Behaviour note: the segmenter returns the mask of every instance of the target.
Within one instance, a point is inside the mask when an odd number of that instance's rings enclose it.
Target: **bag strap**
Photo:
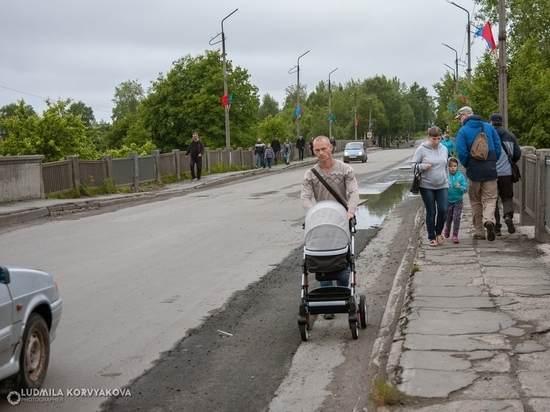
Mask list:
[[[347,212],[348,206],[347,208],[347,203],[343,201],[340,197],[334,190],[325,180],[314,167],[311,170],[312,172],[325,187],[330,193],[339,203],[343,205]]]
[[[507,156],[510,163],[513,163],[511,157],[511,156],[507,148],[502,139],[501,140],[501,145],[505,152]]]

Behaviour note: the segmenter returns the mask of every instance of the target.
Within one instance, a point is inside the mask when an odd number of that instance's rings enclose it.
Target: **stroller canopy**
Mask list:
[[[350,237],[349,220],[345,208],[339,203],[335,201],[319,201],[307,212],[305,220],[305,249],[311,251],[331,251],[340,250],[347,247],[350,241]]]

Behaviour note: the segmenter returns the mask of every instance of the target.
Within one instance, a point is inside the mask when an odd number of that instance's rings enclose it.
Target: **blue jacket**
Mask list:
[[[441,141],[441,145],[445,146],[448,150],[448,155],[449,157],[453,156],[453,153],[455,149],[453,141],[450,138],[448,139],[443,138]]]
[[[466,174],[469,179],[473,181],[480,181],[495,180],[498,178],[496,166],[497,159],[501,156],[502,149],[499,135],[493,127],[488,123],[484,122],[481,116],[473,115],[465,119],[465,120],[456,137],[456,145],[455,145],[459,160],[466,169]],[[487,160],[476,160],[470,154],[470,149],[476,137],[480,132],[482,127],[488,139],[489,152]]]
[[[463,198],[463,194],[467,192],[468,188],[466,180],[464,176],[458,169],[454,175],[449,172],[449,186],[448,199],[448,203],[454,203]],[[457,182],[461,186],[458,188],[454,187]]]

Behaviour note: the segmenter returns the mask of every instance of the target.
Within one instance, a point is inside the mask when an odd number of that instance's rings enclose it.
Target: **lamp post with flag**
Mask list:
[[[467,77],[467,81],[469,87],[471,84],[471,42],[470,19],[470,14],[468,10],[452,1],[448,0],[445,0],[449,3],[461,9],[467,13],[467,23],[466,27],[467,37],[467,50],[468,58]]]
[[[329,138],[332,138],[332,125],[333,117],[331,109],[331,84],[330,75],[337,70],[339,69],[337,68],[336,68],[329,73],[328,78],[328,97],[329,115],[328,119],[329,125]]]
[[[233,96],[228,94],[227,74],[226,65],[226,58],[225,37],[223,25],[225,20],[235,13],[239,9],[235,9],[235,10],[225,17],[221,22],[221,32],[210,40],[209,44],[212,45],[222,43],[223,76],[224,88],[224,94],[222,97],[222,106],[224,106],[225,112],[225,126],[226,144],[226,148],[228,151],[229,161],[229,165],[232,166],[232,158],[230,144],[230,132],[229,113],[230,105]],[[216,42],[212,41],[221,35],[221,40]]]
[[[297,120],[297,139],[299,138],[300,134],[300,120],[302,112],[302,110],[300,106],[300,71],[299,64],[300,58],[310,52],[310,50],[309,50],[304,53],[298,57],[297,61],[297,65],[289,70],[289,74],[297,73],[297,85],[296,89],[297,97],[297,108],[295,114],[296,112]]]

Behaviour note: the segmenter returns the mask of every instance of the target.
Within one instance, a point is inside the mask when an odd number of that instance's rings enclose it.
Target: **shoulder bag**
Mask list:
[[[420,168],[418,164],[415,164],[414,171],[413,180],[411,185],[410,192],[414,194],[418,194],[419,192],[420,185],[421,173]]]
[[[501,141],[501,145],[505,152],[510,163],[512,172],[512,182],[515,183],[519,182],[521,178],[521,174],[518,166],[516,163],[512,162],[510,154],[506,146],[502,140]]]

